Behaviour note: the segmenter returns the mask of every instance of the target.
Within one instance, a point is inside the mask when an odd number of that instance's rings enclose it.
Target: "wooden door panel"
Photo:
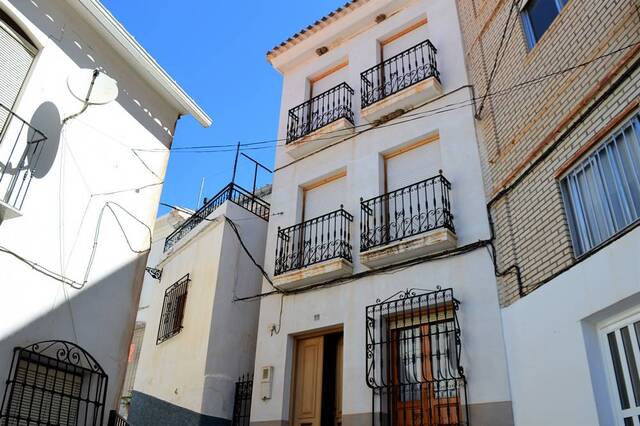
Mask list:
[[[297,344],[295,379],[294,408],[294,426],[320,426],[321,416],[323,360],[324,342],[324,336],[299,340]]]

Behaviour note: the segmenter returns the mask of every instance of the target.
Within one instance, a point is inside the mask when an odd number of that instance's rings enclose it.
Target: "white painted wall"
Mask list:
[[[636,229],[514,304],[503,310],[503,316],[516,424],[522,426],[548,424],[617,426],[613,419],[610,389],[605,376],[598,332],[602,323],[629,309],[640,310],[640,265],[637,260],[640,249],[640,229]]]
[[[0,0],[0,8],[14,18],[39,46],[39,52],[16,106],[16,112],[46,134],[49,138],[19,218],[7,220],[0,224],[0,245],[49,269],[80,282],[84,280],[100,214],[107,201],[116,202],[149,227],[153,227],[168,155],[166,151],[139,153],[143,161],[132,154],[132,148],[154,149],[169,148],[179,112],[162,96],[154,90],[79,17],[65,0]],[[52,339],[76,342],[94,356],[109,376],[107,409],[116,408],[125,371],[127,351],[133,327],[149,244],[149,230],[118,208],[114,208],[132,246],[142,254],[132,253],[111,211],[104,212],[97,241],[97,251],[85,287],[75,290],[41,274],[7,254],[0,253],[0,281],[3,293],[0,303],[0,373],[3,383],[8,372],[14,347]],[[98,68],[118,80],[120,92],[116,101],[104,106],[93,106],[66,126],[60,135],[60,119],[79,111],[82,106],[67,90],[67,76],[79,68]]]
[[[293,334],[338,324],[344,326],[344,387],[343,415],[371,413],[371,392],[365,382],[365,307],[407,288],[433,289],[437,286],[452,287],[455,295],[462,303],[459,313],[462,333],[463,362],[469,383],[469,404],[511,401],[495,279],[489,254],[483,249],[462,256],[423,264],[390,274],[372,276],[336,286],[285,297],[280,334],[272,336],[268,329],[279,322],[280,296],[265,297],[261,304],[255,372],[264,366],[274,366],[273,399],[261,401],[258,387],[254,387],[251,422],[287,420],[289,415]],[[301,205],[299,188],[346,167],[345,209],[353,214],[352,237],[355,274],[366,269],[359,261],[359,201],[382,194],[384,169],[381,154],[436,132],[440,133],[439,158],[444,174],[452,183],[452,205],[459,246],[489,237],[480,165],[472,109],[467,107],[394,126],[380,128],[360,135],[279,170],[273,180],[272,211],[284,213],[272,217],[269,226],[265,264],[272,275],[274,266],[277,228],[291,226],[299,221]],[[438,49],[438,61],[444,91],[453,93],[411,113],[429,110],[472,98],[471,90],[462,87],[468,84],[464,66],[463,49],[459,34],[455,3],[444,0],[420,1],[378,1],[374,0],[352,12],[336,24],[344,43],[332,45],[330,27],[311,37],[307,43],[298,45],[297,53],[287,52],[275,60],[284,73],[279,137],[285,136],[288,109],[304,101],[304,85],[307,77],[344,57],[349,57],[348,82],[354,89],[355,125],[364,124],[359,108],[360,72],[376,64],[379,58],[378,40],[393,34],[418,18],[427,15],[430,39]],[[368,29],[351,36],[347,27],[361,30],[359,19],[371,23],[381,11],[387,11],[388,19],[377,25],[370,23]],[[309,55],[299,50],[313,50],[324,43],[332,46],[328,53],[320,57]],[[276,169],[293,161],[282,149],[276,152]],[[401,5],[403,9],[393,15],[393,5]],[[263,283],[263,291],[269,290],[268,284]]]
[[[259,292],[262,276],[243,250],[229,225],[224,223],[224,215],[232,219],[237,225],[243,240],[257,261],[262,264],[267,225],[265,221],[233,203],[226,202],[209,216],[210,221],[203,221],[169,251],[157,265],[163,270],[162,281],[154,286],[134,390],[201,414],[230,419],[232,415],[234,385],[239,376],[253,370],[259,302],[233,302],[234,297],[250,296]],[[182,332],[158,345],[156,341],[165,290],[186,274],[191,274]]]
[[[157,218],[154,225],[151,248],[147,261],[147,267],[156,268],[164,256],[164,245],[166,237],[178,227],[185,219],[190,216],[186,213],[175,209]],[[148,273],[144,275],[136,322],[146,323],[149,320],[148,313],[152,300],[154,289],[157,285],[158,281]]]

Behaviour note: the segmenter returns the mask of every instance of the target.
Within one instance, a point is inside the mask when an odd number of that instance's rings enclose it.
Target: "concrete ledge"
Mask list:
[[[379,247],[368,250],[360,254],[360,261],[365,265],[372,268],[396,263],[413,258],[438,252],[456,247],[457,243],[457,238],[456,234],[445,228],[440,228]]]
[[[331,144],[336,141],[349,135],[354,133],[354,125],[344,117],[309,134],[286,145],[285,151],[294,158],[300,158]]]
[[[443,90],[439,81],[434,76],[406,88],[396,93],[374,103],[362,109],[361,114],[368,122],[372,123],[399,110],[407,110],[419,104],[434,98],[442,94]]]
[[[0,201],[0,221],[1,221],[18,217],[22,216],[22,213],[17,209],[2,201]]]
[[[300,288],[337,278],[351,275],[353,271],[352,263],[342,258],[336,258],[312,265],[277,276],[273,280],[275,285],[282,290],[288,290],[296,288]]]

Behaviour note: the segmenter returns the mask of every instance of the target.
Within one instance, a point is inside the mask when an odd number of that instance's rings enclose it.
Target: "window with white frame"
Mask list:
[[[532,48],[542,36],[568,1],[569,0],[524,0],[522,7],[522,16],[525,33],[530,48]]]
[[[613,407],[616,423],[621,426],[640,426],[640,376],[639,372],[640,364],[640,312],[634,315],[607,327],[602,330],[603,350]]]
[[[636,114],[619,130],[600,144],[590,155],[579,163],[559,182],[565,206],[575,255],[578,257],[584,254],[640,219],[640,115]]]

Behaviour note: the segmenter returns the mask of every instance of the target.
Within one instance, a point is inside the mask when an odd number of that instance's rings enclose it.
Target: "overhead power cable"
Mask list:
[[[336,142],[336,144],[353,138],[367,131],[400,125],[413,120],[408,119],[420,119],[472,106],[483,99],[510,94],[514,91],[519,90],[532,84],[536,84],[550,78],[576,70],[634,47],[640,45],[640,40],[588,60],[525,80],[521,81],[510,86],[486,93],[481,96],[476,96],[460,101],[450,103],[434,108],[413,113],[409,113],[437,101],[462,89],[470,87],[465,85],[457,88],[425,103],[412,108],[396,119],[400,120],[377,125],[366,123],[354,126],[355,129],[364,129],[351,135],[347,138]],[[169,150],[165,149],[152,149],[134,148],[135,151],[144,152],[165,152],[202,154],[215,153],[234,152],[238,144],[217,144],[180,147],[173,147]],[[239,142],[243,151],[279,148],[287,146],[285,138],[268,139],[250,142]],[[333,134],[342,131],[330,131],[323,134],[317,141],[334,139]],[[273,143],[277,145],[267,145]]]

